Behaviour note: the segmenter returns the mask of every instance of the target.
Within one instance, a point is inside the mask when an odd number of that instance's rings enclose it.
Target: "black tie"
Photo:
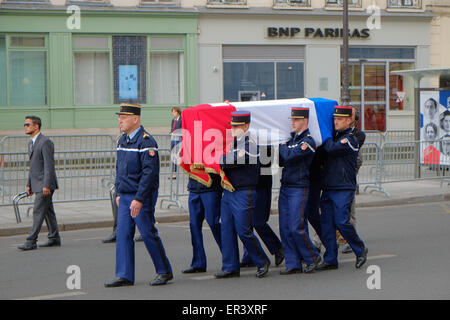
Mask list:
[[[126,138],[128,145],[130,143],[131,139],[129,135],[128,134]]]

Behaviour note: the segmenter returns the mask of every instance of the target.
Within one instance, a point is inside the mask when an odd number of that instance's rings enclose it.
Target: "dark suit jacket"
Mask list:
[[[34,144],[32,152],[30,155],[30,169],[27,187],[28,185],[33,193],[42,192],[42,188],[46,187],[53,191],[53,190],[58,189],[57,176],[56,178],[54,155],[54,145],[52,141],[41,133],[40,133]]]
[[[181,141],[181,133],[182,132],[178,131],[174,134],[174,131],[181,129],[182,129],[182,117],[180,116],[177,123],[174,129],[174,123],[175,119],[172,119],[171,123],[170,134],[172,135],[171,140],[180,141]]]

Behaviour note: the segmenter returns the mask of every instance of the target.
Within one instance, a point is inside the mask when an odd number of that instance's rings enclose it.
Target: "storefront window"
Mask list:
[[[304,96],[303,88],[304,90],[303,67],[303,63],[301,62],[292,63],[286,62],[276,62],[277,70],[276,69],[277,76],[277,99],[282,99],[297,98]]]
[[[414,48],[390,47],[352,47],[349,51],[350,58],[349,69],[349,82],[350,104],[360,110],[361,118],[360,123],[357,125],[364,130],[373,130],[386,131],[386,118],[387,112],[392,111],[412,110],[414,102],[414,89],[412,79],[401,76],[391,75],[390,72],[396,70],[414,69]]]
[[[8,54],[9,58],[9,72],[8,76],[10,85],[9,90],[9,104],[21,106],[34,105],[34,106],[47,104],[47,56],[45,38],[34,36],[14,36],[10,37]]]
[[[74,54],[74,101],[76,105],[86,105],[107,104],[111,104],[110,91],[110,54],[108,37],[74,37],[74,47],[76,51]]]
[[[75,105],[82,105],[105,104],[110,104],[110,72],[109,53],[95,52],[79,52],[74,54],[74,60],[75,72],[74,76],[75,80],[74,86],[75,90]]]
[[[0,37],[0,105],[7,105],[7,88],[6,63],[6,46],[5,37]]]
[[[180,52],[159,52],[157,53],[151,53],[150,58],[150,100],[152,104],[180,104],[184,103],[184,54]]]
[[[390,74],[391,71],[407,70],[414,69],[414,63],[404,62],[389,62],[389,109],[392,110],[403,110],[412,109],[412,102],[414,91],[414,86],[413,79],[399,75],[394,75]]]
[[[243,101],[260,100],[265,99],[270,100],[275,99],[275,75],[274,62],[224,62],[224,99],[231,101]]]
[[[298,98],[304,96],[303,62],[224,62],[224,99],[231,101],[271,100],[276,99]]]
[[[144,36],[113,36],[113,63],[114,85],[114,103],[117,104],[125,102],[138,103],[144,104],[147,102],[146,79],[146,53],[147,55],[146,44],[147,38]]]

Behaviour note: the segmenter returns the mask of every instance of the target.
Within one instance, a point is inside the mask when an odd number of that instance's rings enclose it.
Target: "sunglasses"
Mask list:
[[[25,122],[24,127],[28,127],[31,126],[31,123],[26,123]]]

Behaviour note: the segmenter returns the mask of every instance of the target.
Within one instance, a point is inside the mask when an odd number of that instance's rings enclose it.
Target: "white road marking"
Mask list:
[[[30,297],[19,298],[13,299],[11,300],[38,300],[55,299],[59,298],[76,296],[88,294],[86,292],[80,291],[75,291],[73,292],[66,292],[62,293],[45,295]]]

